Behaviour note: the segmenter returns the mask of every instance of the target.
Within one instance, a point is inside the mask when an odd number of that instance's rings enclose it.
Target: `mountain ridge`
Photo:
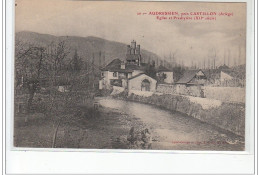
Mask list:
[[[38,45],[43,46],[47,46],[54,42],[64,41],[68,47],[69,52],[68,58],[72,58],[76,49],[78,54],[84,61],[88,61],[94,57],[95,58],[94,62],[97,63],[100,56],[105,58],[105,65],[109,63],[113,60],[119,58],[117,59],[125,60],[125,57],[128,44],[123,43],[115,41],[112,41],[98,37],[94,36],[88,36],[84,37],[78,36],[57,36],[49,34],[44,34],[35,32],[27,31],[20,31],[15,33],[15,37],[16,41],[20,41],[24,43]],[[143,49],[141,45],[141,54],[144,62],[148,62],[149,58],[151,60],[157,61],[157,58],[160,62],[161,58],[153,52]],[[129,41],[129,45],[130,43],[132,41]]]

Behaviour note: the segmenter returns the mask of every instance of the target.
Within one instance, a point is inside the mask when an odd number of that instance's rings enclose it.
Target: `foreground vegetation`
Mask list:
[[[14,146],[19,147],[52,148],[91,148],[100,149],[104,148],[109,149],[115,148],[128,149],[147,149],[151,148],[151,144],[146,134],[148,130],[142,122],[132,116],[123,114],[119,111],[105,108],[101,106],[97,108],[94,107],[95,99],[88,97],[84,92],[72,93],[57,93],[55,95],[55,101],[51,101],[50,95],[36,94],[32,109],[30,113],[16,113],[14,123]],[[108,92],[102,92],[102,95],[106,93]]]

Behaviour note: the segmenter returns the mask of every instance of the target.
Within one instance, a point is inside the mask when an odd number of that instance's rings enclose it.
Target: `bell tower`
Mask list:
[[[127,45],[126,61],[127,64],[131,64],[138,65],[140,66],[141,62],[140,45],[136,45],[136,41],[134,39],[131,43],[131,45]]]

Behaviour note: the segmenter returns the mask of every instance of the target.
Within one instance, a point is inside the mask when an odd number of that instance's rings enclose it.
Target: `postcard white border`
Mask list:
[[[254,88],[254,37],[254,29],[253,25],[254,9],[254,0],[235,1],[213,0],[209,1],[203,0],[199,0],[207,2],[247,2],[247,58],[246,107],[246,151],[165,151],[123,150],[75,149],[51,149],[14,148],[12,140],[13,130],[13,76],[13,65],[14,21],[14,1],[6,1],[6,92],[6,172],[9,174],[31,173],[36,174],[59,173],[63,174],[100,173],[178,173],[192,174],[203,173],[212,173],[216,174],[227,173],[252,174],[254,170],[254,104]]]

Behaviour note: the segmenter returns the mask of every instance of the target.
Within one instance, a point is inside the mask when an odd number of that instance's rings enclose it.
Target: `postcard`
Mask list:
[[[147,150],[188,150],[211,151],[245,151],[246,87],[246,68],[247,58],[246,54],[247,2],[169,2],[121,1],[87,1],[35,0],[15,0],[15,17],[14,94],[13,147],[18,148],[45,148]]]

